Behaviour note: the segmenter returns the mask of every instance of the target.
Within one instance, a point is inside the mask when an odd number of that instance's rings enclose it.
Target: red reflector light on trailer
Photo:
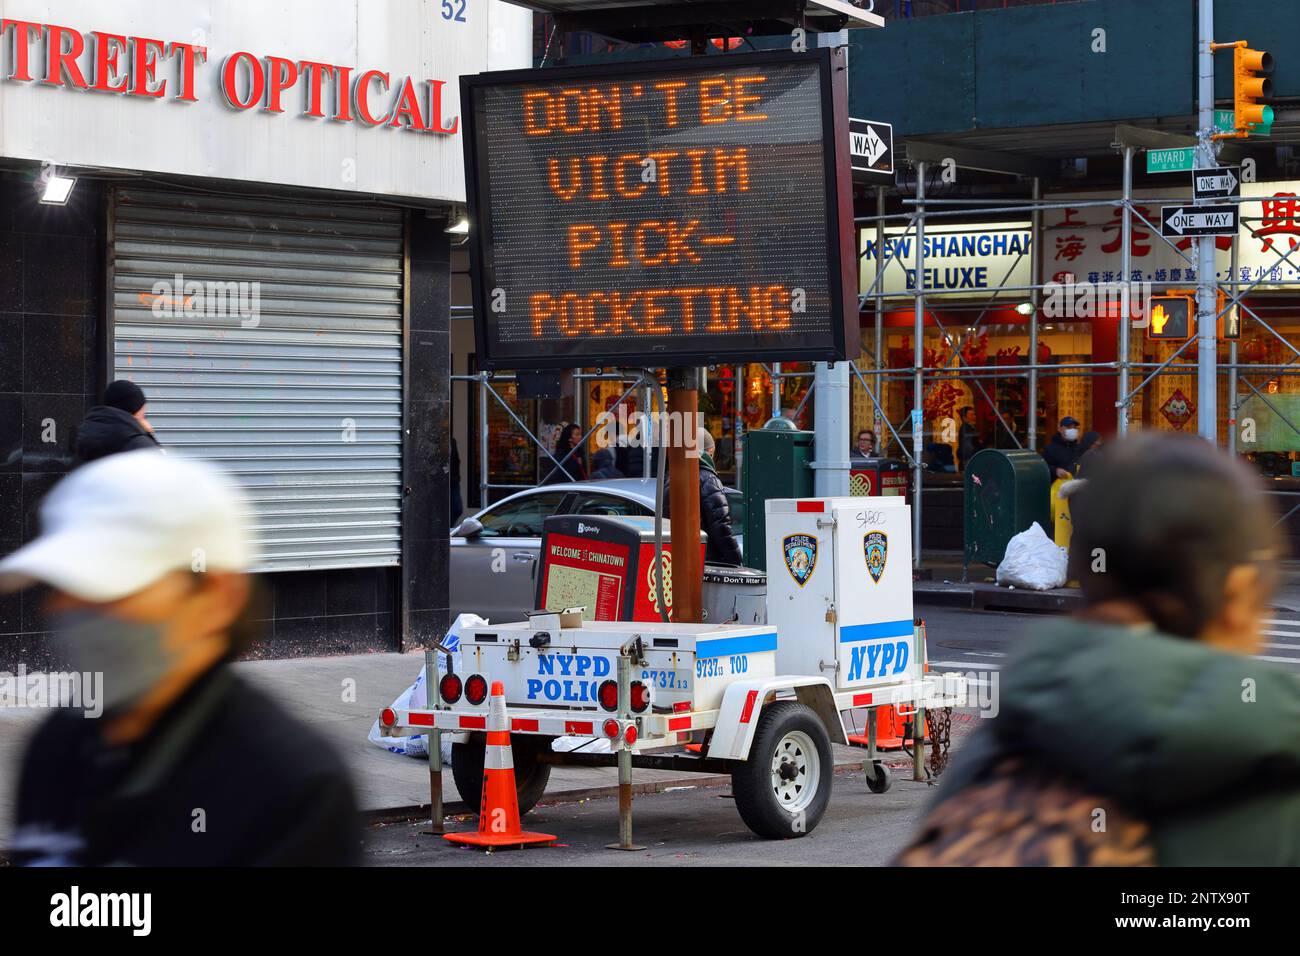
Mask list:
[[[620,725],[618,721],[612,718],[608,718],[602,725],[605,735],[611,739],[617,739],[620,733]]]
[[[458,702],[462,694],[462,683],[460,677],[452,672],[443,676],[439,683],[439,693],[444,702],[451,704]]]
[[[634,745],[638,737],[637,730],[635,725],[629,725],[624,733],[624,737],[625,741],[629,746]]]
[[[608,711],[613,711],[617,710],[618,704],[618,686],[616,681],[612,680],[606,680],[600,686],[598,690],[598,696],[599,702],[602,708]],[[617,736],[616,732],[613,736]]]
[[[825,511],[825,503],[822,501],[798,501],[796,504],[798,513],[821,513]]]
[[[467,679],[465,685],[465,695],[468,702],[475,706],[482,704],[488,695],[488,683],[482,675],[474,674]]]
[[[380,719],[381,724],[386,727],[393,727],[396,723],[396,713],[390,708],[386,708],[381,712]]]
[[[630,688],[631,708],[633,712],[640,713],[644,711],[649,707],[650,701],[650,696],[648,687],[640,681],[633,681]]]

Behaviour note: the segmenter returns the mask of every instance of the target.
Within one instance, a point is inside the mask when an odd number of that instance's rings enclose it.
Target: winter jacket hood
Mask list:
[[[1071,619],[1039,626],[1000,674],[999,715],[964,747],[940,796],[947,800],[1007,757],[1024,757],[1032,766],[1072,777],[1086,790],[1111,797],[1152,825],[1159,863],[1300,863],[1300,684],[1286,671],[1248,657],[1222,652],[1203,643],[1136,629]]]

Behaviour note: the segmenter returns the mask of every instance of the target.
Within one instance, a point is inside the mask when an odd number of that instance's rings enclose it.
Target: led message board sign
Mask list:
[[[704,57],[586,68],[533,70],[462,77],[478,358],[484,368],[534,368],[606,365],[696,365],[752,360],[842,360],[859,349],[850,167],[843,61],[834,50]]]

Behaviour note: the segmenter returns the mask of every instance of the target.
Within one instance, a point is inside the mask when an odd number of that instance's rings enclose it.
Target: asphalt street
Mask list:
[[[922,814],[932,787],[912,781],[910,767],[894,766],[894,785],[885,795],[870,793],[862,770],[836,773],[829,808],[814,832],[800,839],[773,841],[761,839],[749,831],[737,814],[729,786],[691,787],[635,797],[633,833],[635,842],[647,846],[642,852],[622,852],[606,848],[618,838],[618,803],[614,796],[572,803],[542,803],[523,818],[523,828],[560,836],[557,845],[491,852],[460,846],[427,834],[427,820],[370,825],[365,834],[365,857],[367,864],[390,866],[654,866],[885,865],[902,848]],[[448,829],[473,830],[477,817],[465,814],[448,821]]]
[[[1032,636],[1035,626],[1050,618],[1044,615],[917,607],[917,614],[926,620],[931,667],[964,671],[999,670],[1018,642]],[[1257,659],[1277,664],[1300,676],[1300,612],[1275,605],[1265,620],[1265,643]]]

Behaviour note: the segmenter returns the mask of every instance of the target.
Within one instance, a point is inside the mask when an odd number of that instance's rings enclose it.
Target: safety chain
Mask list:
[[[926,715],[929,726],[929,733],[931,745],[929,757],[929,783],[935,783],[946,767],[949,759],[949,751],[951,740],[951,724],[953,707],[946,707],[940,710],[927,710]]]

